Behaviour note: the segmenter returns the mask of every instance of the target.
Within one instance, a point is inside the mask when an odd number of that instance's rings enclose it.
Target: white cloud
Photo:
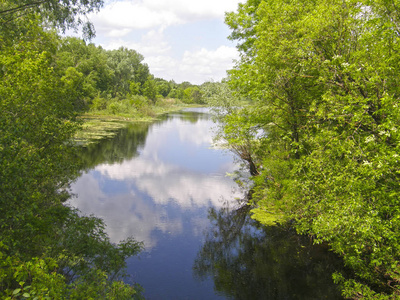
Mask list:
[[[234,47],[221,46],[214,50],[208,50],[204,48],[198,51],[185,51],[182,57],[177,59],[166,55],[147,55],[139,50],[145,57],[145,61],[150,67],[151,71],[155,76],[169,80],[174,79],[176,82],[189,81],[194,84],[199,84],[211,80],[218,81],[225,77],[226,77],[226,70],[231,69],[234,64],[234,60],[238,59],[238,53]]]
[[[122,37],[130,33],[131,31],[131,29],[127,28],[122,28],[120,29],[110,29],[108,30],[103,34],[107,37],[111,37],[113,38],[118,37]]]
[[[102,34],[111,36],[110,32],[122,31],[125,35],[135,29],[147,29],[170,26],[170,25],[182,23],[178,16],[169,11],[154,10],[140,3],[136,3],[125,1],[121,1],[110,4],[101,9],[99,13],[91,15],[90,19],[94,23],[96,30]],[[122,36],[121,32],[118,36]]]
[[[144,61],[149,65],[151,69],[151,73],[155,75],[157,77],[169,80],[173,79],[177,81],[177,77],[179,73],[178,65],[179,66],[180,65],[177,59],[172,58],[171,56],[163,55],[156,55],[154,56],[145,56],[145,57]]]
[[[106,49],[116,49],[122,46],[138,51],[145,57],[145,61],[149,66],[151,73],[158,77],[168,80],[172,79],[177,82],[188,81],[194,84],[200,84],[209,80],[219,81],[226,76],[226,70],[233,67],[233,60],[239,57],[234,46],[229,47],[226,39],[223,22],[225,12],[236,10],[239,2],[244,0],[205,0],[199,1],[177,0],[139,0],[135,1],[109,1],[100,12],[90,17],[96,29],[97,35],[96,42]],[[195,30],[206,23],[218,26],[217,30]],[[190,27],[193,32],[176,30],[186,25]]]
[[[238,191],[233,180],[224,176],[225,172],[233,168],[231,163],[221,166],[219,170],[211,174],[204,174],[186,171],[176,166],[164,163],[156,158],[152,159],[139,157],[119,164],[109,165],[99,165],[93,171],[84,174],[72,186],[72,192],[79,196],[68,201],[69,205],[76,207],[83,213],[88,215],[93,214],[103,219],[107,225],[106,230],[112,242],[118,242],[131,236],[139,241],[143,241],[148,250],[156,246],[158,241],[152,233],[156,230],[173,235],[181,234],[184,222],[180,214],[174,217],[168,216],[168,205],[172,203],[176,204],[183,210],[194,210],[212,205],[219,208],[226,204],[222,197],[229,197],[226,199],[240,198],[244,195]],[[110,193],[103,191],[111,182],[118,182],[125,187]],[[200,228],[194,227],[194,234],[201,234]],[[199,222],[195,218],[192,222]]]
[[[225,11],[231,11],[236,9],[239,1],[225,0],[217,0],[219,1],[211,0],[194,1],[182,0],[146,0],[142,2],[145,6],[155,10],[170,11],[181,19],[186,20],[200,19],[217,18],[223,18]]]
[[[144,176],[150,176],[148,175],[159,177],[167,176],[169,174],[173,173],[177,169],[173,166],[167,165],[161,162],[154,158],[154,160],[141,159],[137,159],[127,162],[121,164],[117,164],[109,165],[105,164],[97,166],[95,170],[100,172],[102,175],[114,180],[118,180],[121,181],[131,179],[137,179]]]
[[[185,172],[175,166],[165,164],[160,161],[154,161],[140,158],[136,158],[119,165],[101,165],[96,167],[94,171],[83,175],[73,185],[71,191],[79,196],[68,201],[69,205],[76,207],[83,213],[88,215],[93,214],[103,219],[107,225],[106,230],[112,242],[118,242],[132,236],[137,240],[145,242],[145,247],[149,250],[157,245],[157,238],[152,234],[155,229],[173,235],[181,234],[184,222],[180,214],[174,217],[168,216],[168,203],[178,204],[181,209],[190,211],[203,207],[208,207],[210,203],[214,206],[219,208],[226,204],[221,197],[226,196],[230,199],[244,196],[238,191],[232,194],[236,187],[235,183],[231,179],[224,176],[225,170],[212,174],[201,174],[193,172]],[[123,183],[126,188],[119,192],[110,194],[101,190],[111,181]],[[200,228],[194,227],[194,234],[201,234]],[[102,176],[94,175],[94,172],[99,172]],[[221,166],[231,169],[232,165]],[[199,222],[195,218],[192,222]]]
[[[222,207],[223,204],[220,199],[221,195],[232,195],[235,185],[231,179],[223,177],[223,175],[217,174],[213,176],[207,175],[200,175],[192,173],[187,173],[181,172],[180,174],[172,173],[166,174],[166,176],[154,176],[144,177],[137,180],[137,185],[139,189],[152,197],[156,203],[166,205],[171,199],[183,209],[190,209],[194,207],[207,207],[210,203],[216,207]],[[237,194],[235,195],[238,197],[241,195]]]
[[[197,149],[210,147],[212,143],[212,136],[209,132],[213,122],[207,121],[199,122],[194,126],[186,121],[178,119],[165,121],[161,126],[154,125],[148,135],[140,156],[122,163],[110,165],[106,164],[97,166],[95,170],[99,172],[104,176],[110,179],[119,181],[134,182],[139,190],[151,196],[157,204],[166,204],[172,199],[183,208],[188,209],[194,206],[198,207],[207,206],[211,203],[216,207],[220,207],[219,199],[220,195],[229,195],[236,185],[230,178],[226,178],[225,174],[235,168],[233,163],[220,165],[218,169],[213,169],[212,174],[204,173],[181,166],[175,161],[171,163],[166,162],[166,158],[160,159],[158,154],[169,150],[164,148],[171,140],[171,127],[178,138],[174,143],[182,143],[186,145],[193,145]],[[211,158],[211,152],[208,156]]]
[[[226,76],[226,70],[233,66],[233,60],[238,58],[237,50],[233,47],[222,46],[215,50],[208,50],[204,48],[199,51],[194,52],[186,51],[183,56],[182,61],[181,69],[184,74],[188,74],[191,72],[195,72],[195,77],[197,82],[203,82],[209,79],[219,80]]]
[[[125,162],[120,165],[101,165],[96,168],[102,175],[109,179],[128,182],[134,180],[139,190],[151,196],[157,204],[167,204],[171,199],[185,209],[189,209],[193,207],[206,207],[211,203],[217,207],[221,206],[219,197],[222,195],[227,195],[231,194],[236,186],[234,182],[229,178],[224,177],[224,173],[206,174],[185,171],[174,166],[166,164],[160,161],[140,158]]]
[[[140,29],[148,29],[158,27],[165,28],[172,25],[181,24],[200,20],[217,18],[223,20],[225,12],[235,10],[240,1],[224,0],[204,0],[200,1],[176,0],[146,0],[142,1],[114,1],[110,2],[96,14],[91,15],[91,19],[98,30],[103,31],[110,30],[110,32],[116,30],[123,30],[127,35],[127,30]]]
[[[172,127],[176,131],[179,137],[179,141],[188,144],[207,147],[211,145],[213,141],[213,138],[211,134],[211,129],[214,127],[215,123],[211,120],[199,122],[195,127],[185,121],[178,119],[174,119],[168,121],[164,123],[160,127],[155,126],[151,129],[157,131],[157,135],[148,135],[146,142],[146,146],[143,150],[142,155],[152,155],[157,152],[161,152],[164,144],[168,144],[169,133]]]

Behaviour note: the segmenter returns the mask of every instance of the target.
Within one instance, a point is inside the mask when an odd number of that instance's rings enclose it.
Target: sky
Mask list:
[[[96,28],[96,36],[92,42],[108,50],[117,49],[122,46],[135,50],[144,56],[144,62],[149,66],[150,72],[156,77],[174,81],[178,83],[188,81],[193,84],[200,84],[207,81],[219,81],[226,76],[226,70],[231,69],[234,65],[233,61],[239,57],[234,42],[228,40],[230,30],[224,22],[225,12],[236,11],[239,3],[245,0],[114,0],[110,1],[106,0],[103,8],[98,13],[88,16]]]

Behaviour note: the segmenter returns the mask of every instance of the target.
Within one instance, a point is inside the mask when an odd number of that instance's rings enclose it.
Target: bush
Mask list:
[[[112,102],[108,104],[107,109],[110,113],[115,115],[116,114],[123,112],[124,112],[124,110],[123,103],[119,102]]]
[[[107,100],[104,98],[99,97],[95,97],[92,101],[91,105],[90,106],[90,110],[96,110],[94,111],[105,110],[107,107]]]

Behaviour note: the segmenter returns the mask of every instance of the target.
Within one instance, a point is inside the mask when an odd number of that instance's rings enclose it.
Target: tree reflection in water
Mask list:
[[[151,123],[142,123],[133,123],[128,125],[124,128],[120,129],[116,135],[110,138],[104,139],[99,142],[90,144],[82,148],[80,156],[84,164],[84,168],[87,170],[93,169],[98,165],[106,163],[109,164],[121,163],[125,160],[131,159],[138,156],[138,151],[145,143]]]
[[[307,237],[297,235],[294,230],[281,226],[264,227],[251,219],[249,214],[250,206],[243,204],[234,209],[227,206],[219,210],[211,208],[209,212],[209,218],[211,222],[211,228],[206,234],[206,241],[198,254],[193,268],[195,276],[201,281],[209,276],[213,278],[215,290],[220,294],[233,299],[302,299],[342,299],[331,277],[332,273],[342,267],[341,261],[325,247],[313,245],[311,240]]]

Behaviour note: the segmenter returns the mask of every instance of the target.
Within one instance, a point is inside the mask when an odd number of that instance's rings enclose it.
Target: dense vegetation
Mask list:
[[[76,92],[82,108],[93,113],[102,114],[135,115],[140,116],[152,114],[152,106],[173,100],[185,103],[203,103],[199,87],[186,82],[180,84],[155,77],[150,74],[148,66],[143,62],[144,57],[136,51],[122,47],[116,50],[105,50],[100,46],[87,44],[83,39],[67,37],[60,40],[56,55],[55,63],[60,76],[67,76]]]
[[[248,165],[254,184],[252,216],[263,224],[291,222],[298,232],[312,236],[315,243],[327,243],[345,262],[350,271],[332,275],[345,297],[357,299],[395,299],[400,297],[400,236],[399,183],[400,111],[398,106],[400,89],[400,24],[400,4],[397,0],[323,1],[248,0],[235,12],[227,14],[226,22],[232,30],[231,38],[237,42],[241,57],[226,83],[207,83],[199,87],[186,82],[179,84],[152,76],[140,53],[129,49],[106,50],[77,38],[59,36],[54,30],[83,27],[85,37],[94,35],[93,26],[85,21],[85,14],[100,8],[103,1],[7,0],[0,4],[0,297],[6,299],[35,298],[39,299],[90,298],[125,299],[140,298],[140,287],[126,285],[120,281],[126,258],[139,252],[142,245],[131,238],[115,246],[108,240],[102,221],[94,217],[79,216],[79,212],[64,205],[69,196],[68,185],[78,174],[80,166],[71,138],[79,128],[78,116],[83,112],[134,116],[151,115],[153,106],[170,100],[201,104],[207,101],[214,104],[222,125],[219,137],[227,141],[231,149]],[[235,99],[246,100],[247,105],[238,104]]]
[[[61,1],[55,0],[33,1],[8,0],[0,2],[0,237],[0,299],[124,299],[141,298],[141,287],[134,285],[127,285],[121,281],[124,271],[126,258],[139,253],[142,244],[130,238],[115,245],[108,238],[102,220],[91,216],[81,216],[80,212],[65,205],[65,201],[69,198],[68,188],[71,181],[78,176],[81,163],[71,139],[80,127],[79,116],[84,112],[137,116],[149,114],[158,100],[172,97],[186,103],[201,102],[199,88],[189,83],[178,84],[152,76],[141,55],[135,51],[123,48],[107,51],[78,38],[60,37],[56,31],[83,26],[84,37],[94,36],[93,26],[85,21],[85,14],[100,9],[102,0],[80,1]]]
[[[399,107],[400,81],[400,3],[396,1],[351,1],[323,1],[247,0],[237,11],[226,15],[226,22],[232,30],[231,38],[237,42],[241,57],[230,74],[229,83],[237,96],[251,101],[249,105],[240,109],[234,105],[220,108],[218,112],[224,123],[221,135],[249,166],[254,180],[253,217],[262,223],[269,224],[279,215],[279,222],[292,221],[298,232],[312,236],[316,243],[328,243],[334,252],[342,256],[350,272],[333,274],[345,297],[357,299],[398,299],[400,295],[400,237],[399,182],[400,112]]]

